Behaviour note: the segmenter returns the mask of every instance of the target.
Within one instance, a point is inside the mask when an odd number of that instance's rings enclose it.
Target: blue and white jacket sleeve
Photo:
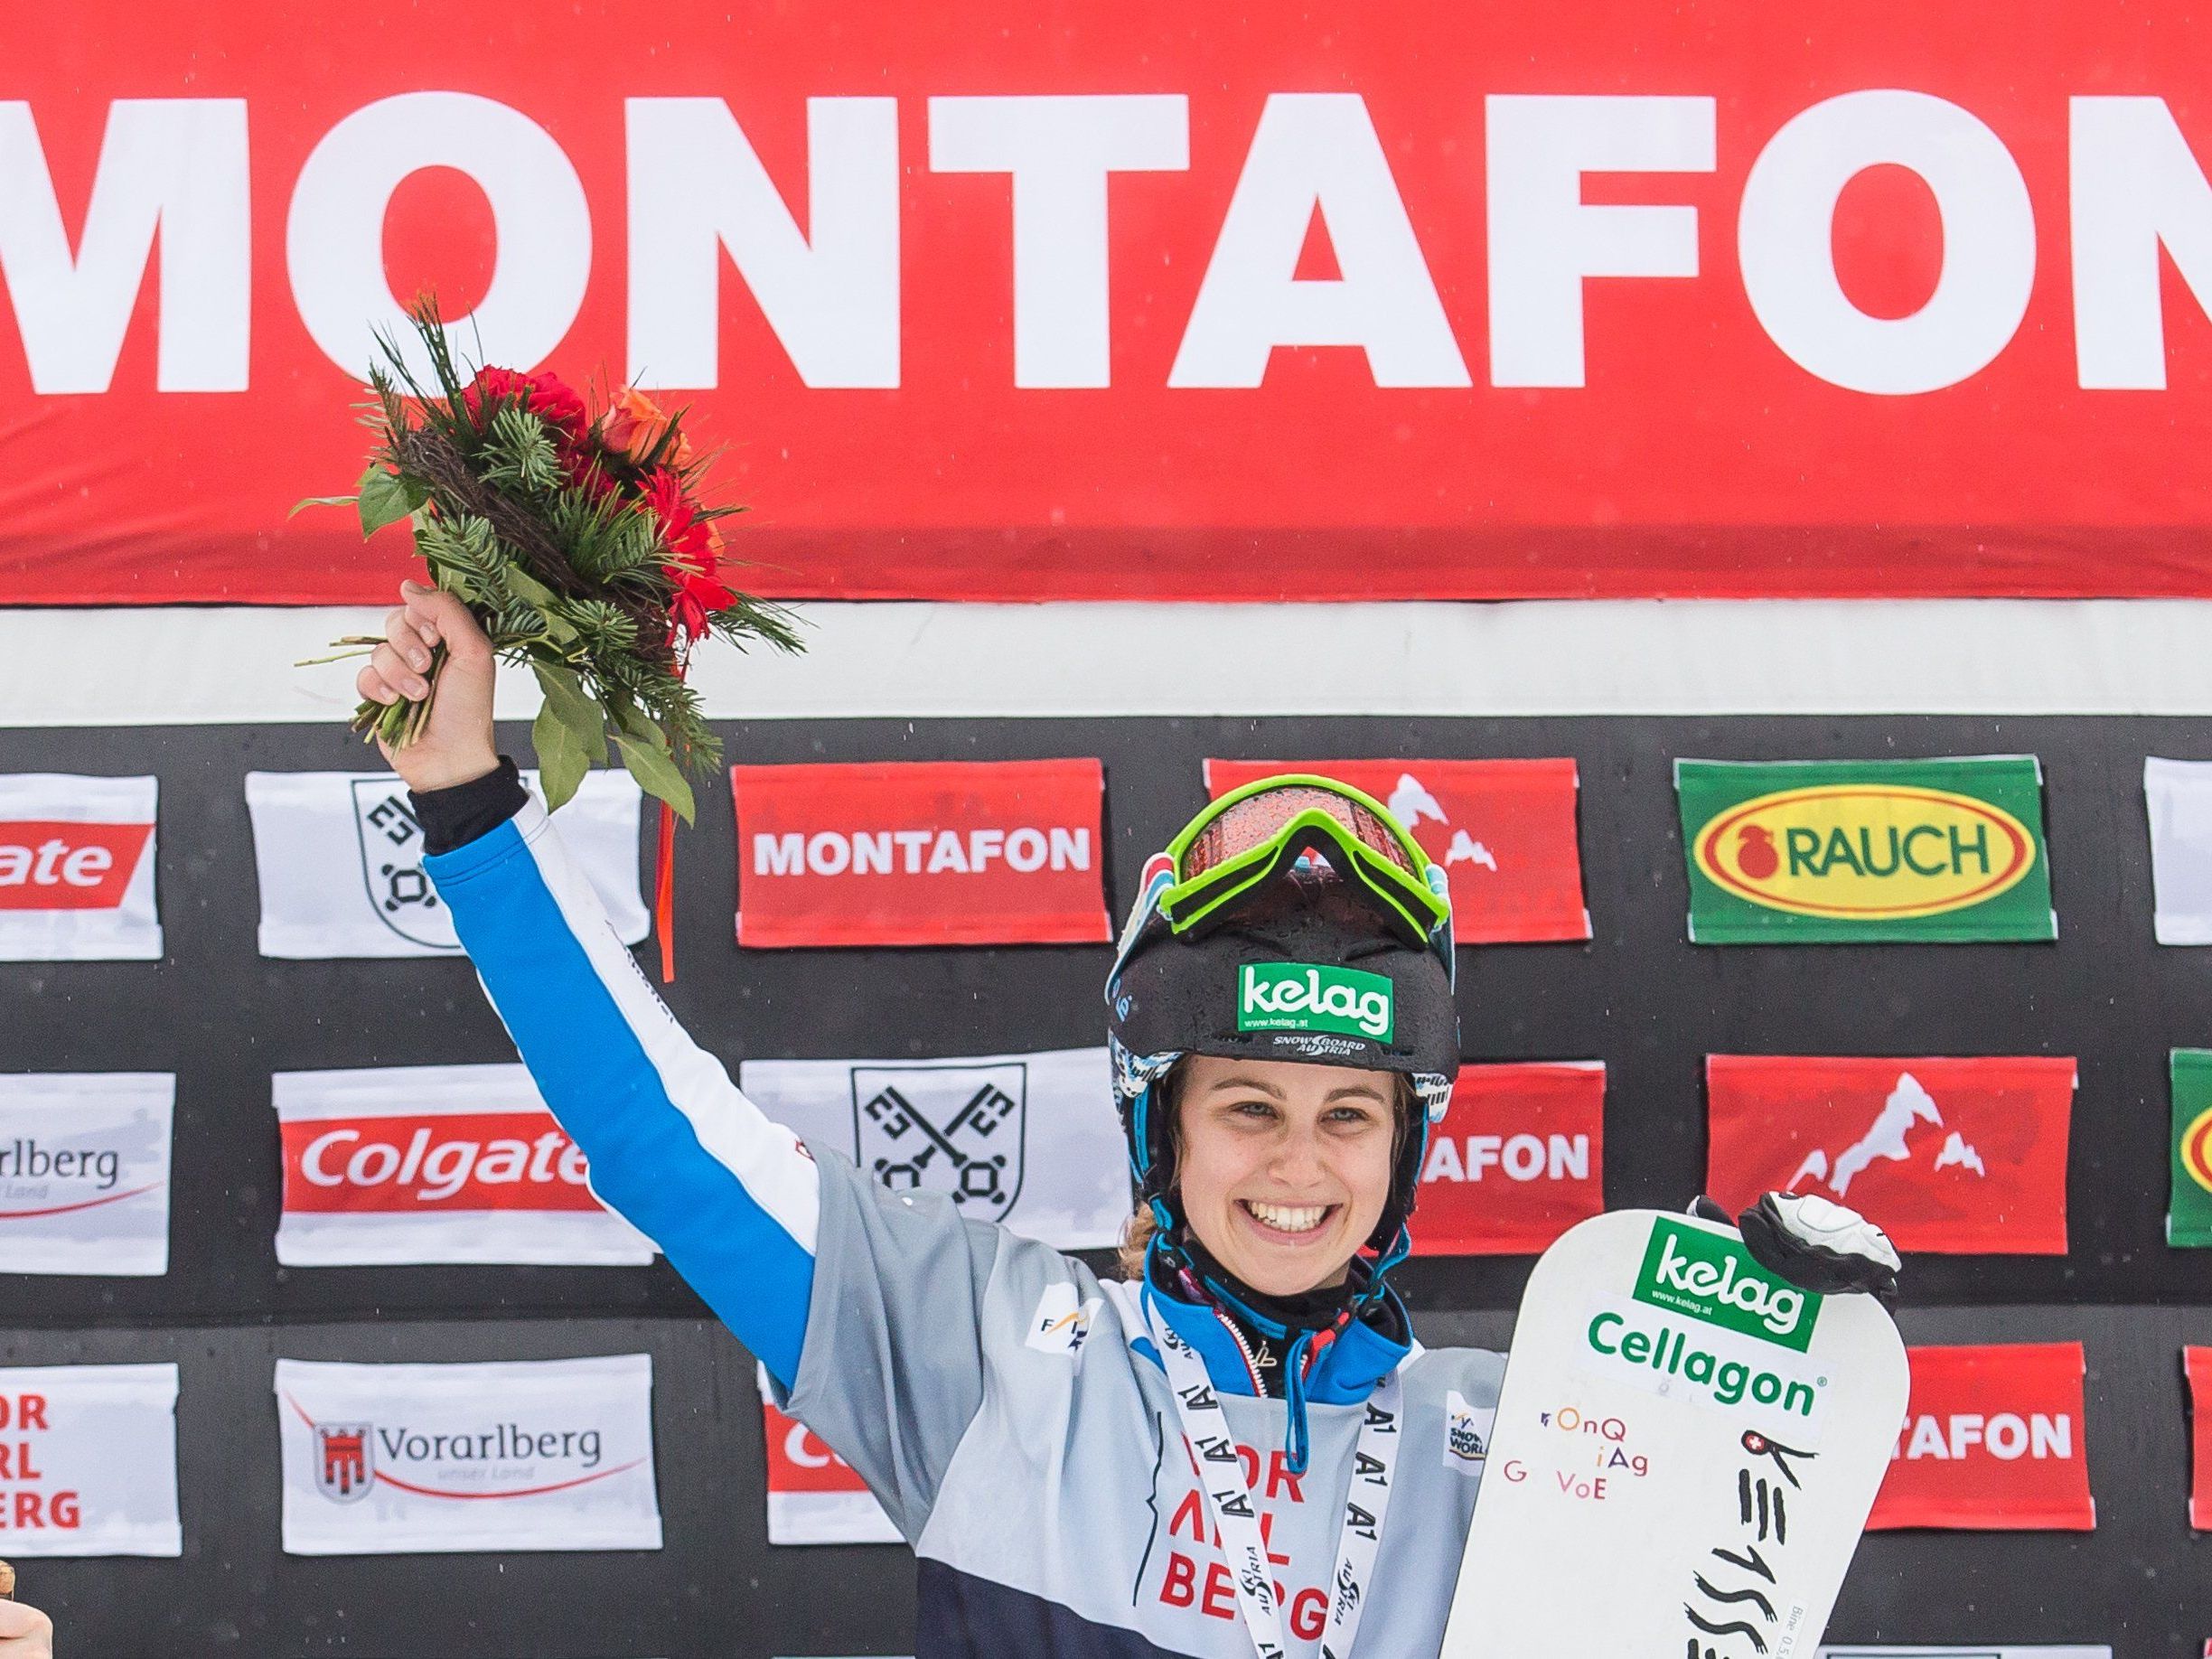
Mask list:
[[[588,1158],[594,1192],[657,1243],[670,1262],[783,1385],[797,1380],[815,1275],[821,1181],[814,1160],[792,1133],[767,1119],[738,1090],[719,1061],[694,1044],[646,981],[582,872],[569,858],[534,795],[512,818],[463,845],[424,860],[491,999],[556,1118]]]

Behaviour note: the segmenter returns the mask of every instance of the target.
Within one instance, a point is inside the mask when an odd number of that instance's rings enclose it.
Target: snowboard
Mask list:
[[[1452,1450],[1484,1458],[1484,1472],[1439,1659],[1812,1659],[1907,1415],[1908,1374],[1905,1348],[1887,1312],[1869,1296],[1824,1297],[1791,1286],[1756,1263],[1734,1227],[1650,1211],[1617,1211],[1588,1220],[1563,1234],[1537,1262],[1523,1300],[1487,1442]],[[1451,1423],[1453,1436],[1481,1439],[1479,1420]]]

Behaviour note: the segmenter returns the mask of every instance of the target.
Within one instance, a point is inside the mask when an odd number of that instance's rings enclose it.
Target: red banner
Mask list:
[[[2066,1173],[2076,1063],[2062,1057],[1886,1058],[1711,1055],[1707,1061],[1710,1134],[1708,1187],[1734,1212],[1768,1190],[1811,1192],[1847,1204],[1883,1227],[1900,1249],[1931,1253],[2066,1253]]]
[[[602,1206],[589,1188],[587,1160],[547,1111],[511,1111],[293,1120],[281,1123],[286,1212],[420,1214],[439,1211],[600,1212]]]
[[[1867,1529],[2093,1530],[2095,1523],[2084,1442],[2084,1349],[2080,1343],[1910,1348],[1911,1387],[1907,1418]]]
[[[1433,1130],[1419,1190],[1413,1233],[1416,1255],[1528,1254],[1541,1252],[1569,1227],[1602,1212],[1604,1067],[1601,1062],[1469,1064],[1458,1074],[1445,1120]]]
[[[1286,772],[1310,772],[1338,779],[1384,801],[1450,877],[1456,941],[1460,944],[1588,940],[1592,933],[1582,890],[1576,813],[1579,778],[1574,759],[1547,759],[1262,761],[1207,759],[1206,787],[1214,797],[1261,777]]]
[[[1025,762],[837,764],[732,766],[739,864],[738,942],[745,946],[959,945],[1101,942],[1111,936],[1102,893],[1103,766],[1093,758]]]
[[[867,1493],[867,1488],[859,1476],[806,1428],[764,1398],[767,1482],[770,1493]]]
[[[1615,0],[1490,10],[1478,31],[1437,0],[1383,9],[1265,1],[1201,31],[1168,4],[728,6],[669,0],[652,12],[586,0],[518,34],[511,4],[454,0],[429,28],[413,0],[298,0],[274,30],[259,7],[83,4],[14,10],[0,30],[13,100],[0,115],[0,386],[10,464],[0,487],[0,597],[40,602],[380,601],[404,566],[396,531],[364,557],[344,513],[284,514],[295,497],[346,489],[362,460],[350,405],[378,323],[426,285],[494,361],[642,381],[695,401],[698,433],[728,446],[719,483],[759,509],[737,540],[762,586],[790,596],[1327,598],[1666,595],[2212,594],[2212,483],[2190,448],[2211,392],[2205,24],[2187,5],[2045,8],[2030,26],[1992,30],[1979,10],[1729,1],[1673,10]]]
[[[154,824],[19,820],[0,822],[0,910],[114,910],[120,907],[154,830]]]
[[[2192,1481],[2189,1514],[2192,1530],[2212,1532],[2212,1346],[2188,1346],[2183,1354],[2192,1442]]]

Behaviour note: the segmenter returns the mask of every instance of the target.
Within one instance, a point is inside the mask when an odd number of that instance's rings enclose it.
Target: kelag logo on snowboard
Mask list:
[[[1387,977],[1348,969],[1298,963],[1247,964],[1241,968],[1238,985],[1237,1030],[1242,1031],[1279,1030],[1336,1032],[1386,1043],[1392,1039],[1394,1025],[1393,986]]]
[[[1720,1235],[1664,1218],[1656,1220],[1633,1294],[1635,1299],[1804,1354],[1807,1350],[1822,1302],[1820,1295],[1774,1280],[1739,1244]]]
[[[1754,763],[1677,762],[1676,777],[1692,892],[1691,936],[1698,943],[1728,943],[1767,940],[1896,941],[2044,940],[2055,936],[2047,864],[2037,829],[2042,820],[2039,767],[2032,755],[1898,762]]]

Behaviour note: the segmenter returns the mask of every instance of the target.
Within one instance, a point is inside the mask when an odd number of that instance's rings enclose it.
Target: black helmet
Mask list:
[[[1180,1226],[1169,1130],[1158,1084],[1185,1054],[1308,1063],[1396,1073],[1408,1077],[1420,1107],[1401,1129],[1390,1195],[1368,1246],[1383,1254],[1368,1287],[1378,1293],[1382,1272],[1402,1256],[1429,1128],[1442,1118],[1460,1062],[1446,876],[1378,801],[1333,780],[1295,773],[1260,781],[1212,804],[1146,867],[1143,889],[1126,924],[1106,989],[1115,1093],[1140,1195],[1171,1246]]]

